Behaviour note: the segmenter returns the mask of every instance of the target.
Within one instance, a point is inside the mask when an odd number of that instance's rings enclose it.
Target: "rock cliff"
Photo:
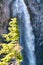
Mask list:
[[[25,0],[25,2],[27,6],[27,8],[30,14],[31,25],[32,25],[35,37],[35,45],[36,49],[35,54],[36,52],[36,57],[37,65],[43,65],[43,1],[41,0]]]

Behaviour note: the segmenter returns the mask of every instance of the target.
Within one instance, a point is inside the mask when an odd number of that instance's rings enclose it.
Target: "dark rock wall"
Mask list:
[[[35,51],[36,57],[37,65],[43,65],[43,1],[41,0],[25,0],[25,2],[27,6],[27,8],[30,14],[31,26],[32,24],[34,34],[35,36],[35,44],[36,50]]]
[[[10,19],[10,5],[9,5],[12,0],[0,0],[0,43],[2,40],[2,35],[3,33],[7,33],[8,31],[7,32],[8,23]]]
[[[0,36],[2,33],[6,33],[6,28],[8,24],[8,21],[10,17],[10,11],[9,6],[6,5],[5,2],[1,1],[0,4]]]
[[[13,18],[12,13],[12,9],[11,11],[12,8],[11,7],[13,3],[13,0],[0,0],[0,37],[1,35],[1,34],[6,33],[7,33],[7,29],[9,21],[11,18],[12,16]]]

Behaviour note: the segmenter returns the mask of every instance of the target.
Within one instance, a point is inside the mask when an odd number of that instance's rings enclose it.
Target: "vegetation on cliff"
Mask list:
[[[17,20],[15,17],[13,20],[12,18],[10,22],[9,23],[9,28],[8,26],[9,33],[5,34],[2,34],[2,35],[5,39],[6,43],[0,43],[0,56],[2,56],[0,59],[0,65],[9,65],[9,64],[12,59],[16,59],[17,65],[20,65],[20,63],[22,60],[22,56],[21,52],[22,48],[19,43],[19,39],[20,35],[19,37],[19,32]],[[10,63],[10,65],[11,65],[11,64]]]

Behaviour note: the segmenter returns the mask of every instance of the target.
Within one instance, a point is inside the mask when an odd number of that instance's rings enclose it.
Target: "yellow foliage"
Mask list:
[[[13,20],[12,18],[9,24],[10,27],[7,29],[9,29],[9,33],[7,34],[3,34],[3,36],[6,40],[7,41],[14,41],[12,40],[17,41],[19,38],[19,34],[20,36],[19,32],[17,19],[15,17]]]
[[[6,54],[5,57],[1,58],[0,60],[2,60],[0,61],[0,65],[8,65],[8,62],[10,62],[11,59],[13,58],[16,59],[17,62],[18,62],[18,65],[20,65],[20,63],[22,61],[21,49],[23,48],[20,45],[18,41],[19,40],[19,29],[18,29],[18,23],[17,23],[17,19],[15,18],[14,19],[11,19],[10,23],[9,23],[9,28],[8,29],[9,29],[9,33],[6,34],[3,34],[3,36],[5,38],[6,42],[8,42],[8,44],[7,43],[0,43],[0,48],[2,46],[2,48],[0,49],[0,55],[2,55],[2,54]],[[2,61],[2,62],[1,62]]]

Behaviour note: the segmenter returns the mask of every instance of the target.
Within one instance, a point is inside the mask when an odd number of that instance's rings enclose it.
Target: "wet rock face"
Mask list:
[[[4,33],[8,32],[6,30],[7,24],[8,26],[8,21],[10,17],[10,12],[8,11],[10,11],[8,6],[2,1],[0,3],[0,36],[3,32]]]
[[[43,65],[43,1],[41,0],[24,0],[27,6],[28,10],[30,14],[30,18],[33,29],[35,37],[35,43],[36,49],[35,54],[36,52],[36,60],[37,58],[36,62],[37,60],[37,65]]]
[[[2,40],[2,35],[3,33],[7,33],[8,22],[10,18],[10,10],[8,5],[6,5],[7,1],[6,4],[4,0],[0,0],[0,43]]]

